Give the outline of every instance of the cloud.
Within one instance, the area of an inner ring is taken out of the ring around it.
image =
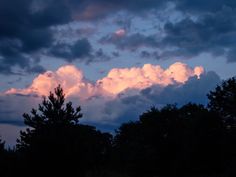
[[[236,60],[234,56],[235,47],[236,25],[236,4],[234,0],[224,1],[225,0],[220,0],[216,2],[212,0],[195,0],[191,1],[185,0],[179,0],[175,1],[168,1],[174,3],[173,11],[180,13],[182,15],[176,20],[169,20],[169,14],[164,15],[164,19],[159,19],[161,24],[159,28],[152,34],[138,32],[122,35],[120,37],[115,34],[110,34],[105,36],[100,39],[100,44],[111,44],[116,45],[117,49],[135,51],[141,48],[149,48],[154,50],[159,53],[150,52],[152,53],[140,53],[143,58],[167,59],[175,57],[180,57],[186,59],[192,58],[204,53],[210,53],[213,57],[222,56],[226,58],[228,62],[235,62]],[[152,7],[148,7],[149,13],[150,15]],[[164,10],[165,8],[159,9],[165,14]],[[158,7],[153,4],[153,8],[158,8]],[[137,10],[139,8],[133,8]]]
[[[86,60],[86,58],[92,57],[91,51],[92,53],[92,47],[88,40],[88,39],[85,38],[77,40],[74,44],[70,45],[71,44],[57,44],[53,46],[52,47],[49,51],[50,54],[56,57],[60,57],[69,62],[71,62],[74,60],[78,59],[82,59]]]
[[[76,105],[81,105],[85,116],[84,121],[94,122],[102,124],[110,124],[114,125],[117,119],[124,120],[128,115],[133,119],[139,113],[129,112],[131,108],[135,110],[137,105],[143,111],[154,104],[154,98],[159,101],[159,95],[165,95],[169,92],[174,97],[175,90],[173,89],[188,84],[192,77],[194,77],[196,82],[204,76],[204,69],[200,66],[192,68],[183,63],[177,62],[165,69],[158,65],[145,64],[143,67],[119,68],[114,68],[103,78],[93,82],[86,79],[81,70],[72,65],[66,65],[59,68],[55,71],[47,71],[37,76],[29,87],[22,89],[13,88],[8,90],[0,96],[1,100],[0,105],[0,122],[5,123],[20,124],[22,113],[27,112],[33,107],[37,107],[37,104],[41,102],[41,96],[43,95],[47,96],[50,90],[51,92],[59,83],[64,90],[67,100],[71,101]],[[162,98],[159,102],[164,105]],[[6,107],[7,103],[12,106]],[[179,93],[176,97],[183,95]]]
[[[213,71],[202,74],[199,79],[195,76],[191,77],[183,84],[177,84],[169,85],[163,88],[158,85],[154,85],[142,90],[136,94],[132,95],[124,94],[116,99],[112,100],[106,102],[106,106],[100,111],[104,114],[103,116],[108,119],[102,120],[109,124],[109,119],[112,120],[113,124],[119,125],[120,123],[127,122],[127,120],[137,120],[138,116],[151,107],[151,106],[162,107],[167,104],[173,104],[177,103],[179,107],[180,106],[192,102],[206,105],[208,101],[206,94],[211,90],[215,88],[221,81],[220,77]]]
[[[54,72],[48,71],[36,77],[31,85],[25,89],[16,89],[8,90],[7,94],[3,92],[0,96],[0,131],[4,139],[6,139],[8,144],[14,145],[19,130],[23,129],[23,121],[22,114],[30,112],[31,108],[37,108],[37,106],[42,100],[41,95],[48,95],[48,91],[56,87],[59,82],[63,87],[67,95],[67,100],[72,101],[74,106],[81,105],[84,116],[81,123],[90,123],[102,128],[106,127],[109,131],[113,130],[123,122],[130,120],[136,120],[140,114],[153,106],[163,107],[165,104],[176,103],[180,106],[189,102],[194,102],[203,104],[207,104],[207,99],[206,94],[220,83],[220,78],[215,72],[203,72],[201,67],[196,67],[193,69],[182,63],[175,63],[165,70],[159,66],[145,65],[141,68],[116,68],[115,72],[111,70],[105,78],[113,78],[110,80],[117,78],[125,80],[114,80],[113,84],[117,82],[125,83],[130,81],[130,84],[118,91],[112,93],[104,90],[109,88],[106,84],[101,87],[97,82],[93,83],[86,80],[81,70],[72,65],[63,66]],[[134,79],[133,74],[137,76],[136,85]],[[140,79],[147,80],[140,85]],[[7,128],[11,132],[5,131]],[[3,133],[8,132],[7,135]]]
[[[18,67],[23,70],[27,72],[34,72],[35,62],[31,57],[27,56],[32,54],[44,48],[48,47],[52,44],[53,38],[53,33],[49,27],[54,25],[63,24],[70,21],[70,17],[69,13],[64,8],[62,1],[58,2],[54,0],[47,1],[29,0],[19,0],[13,1],[1,0],[0,3],[0,41],[1,39],[0,48],[0,64],[4,70],[1,70],[1,73],[9,74],[14,73],[14,67]],[[37,73],[40,70],[36,70]]]
[[[78,1],[74,0],[70,2],[73,12],[73,17],[80,20],[97,20],[105,17],[119,11],[126,11],[139,15],[142,13],[146,12],[153,9],[158,9],[166,5],[166,1],[162,0],[138,0],[140,1],[133,0],[125,1],[127,0],[122,0],[118,1],[114,0],[106,1],[108,0],[94,0],[87,2],[89,1],[82,0],[84,1]]]
[[[126,30],[124,29],[117,29],[119,30],[115,31],[115,35],[118,37],[122,37],[126,35]]]
[[[141,68],[137,67],[127,68],[114,68],[108,73],[106,77],[96,81],[96,83],[89,82],[84,76],[81,70],[72,65],[68,65],[60,67],[56,72],[48,71],[44,73],[39,75],[34,79],[32,85],[25,89],[17,89],[13,88],[5,92],[8,94],[16,94],[29,95],[33,94],[40,95],[47,95],[48,91],[52,91],[58,84],[61,84],[67,96],[75,96],[83,98],[89,98],[98,94],[100,94],[103,96],[111,95],[115,96],[127,90],[140,90],[144,89],[153,85],[158,85],[163,87],[177,83],[185,83],[190,77],[195,76],[199,77],[205,70],[200,66],[198,66],[193,69],[189,67],[185,64],[180,62],[176,62],[166,69],[161,68],[161,66],[157,65],[146,64]]]
[[[55,57],[60,58],[70,63],[71,63],[76,60],[79,60],[88,64],[92,62],[97,62],[106,61],[111,59],[111,57],[104,52],[103,49],[100,48],[96,50],[93,49],[91,44],[90,43],[87,38],[78,39],[78,40],[72,44],[64,43],[58,43],[54,45],[48,50],[48,54],[51,56]]]
[[[13,1],[1,0],[0,5],[0,23],[1,27],[0,32],[0,74],[15,74],[23,71],[30,73],[34,72],[38,73],[46,70],[37,62],[36,55],[45,54],[44,51],[50,49],[47,53],[63,59],[69,62],[73,62],[77,59],[87,62],[98,61],[106,61],[112,57],[106,56],[96,58],[96,54],[100,51],[92,51],[92,47],[87,39],[83,39],[81,35],[79,40],[72,44],[57,43],[54,33],[55,26],[67,24],[74,21],[86,21],[97,20],[107,17],[114,17],[119,12],[129,13],[137,17],[146,17],[154,12],[163,12],[165,15],[165,9],[172,4],[173,11],[181,13],[182,17],[177,20],[170,20],[167,13],[161,21],[161,31],[164,35],[150,34],[143,34],[138,30],[131,33],[130,22],[126,21],[116,32],[105,36],[99,42],[103,44],[112,44],[121,50],[135,51],[139,48],[146,47],[156,50],[158,53],[147,55],[141,55],[158,59],[175,57],[190,58],[198,55],[202,53],[210,53],[214,56],[225,56],[229,62],[235,62],[234,52],[236,49],[235,45],[236,27],[235,22],[236,16],[235,10],[236,4],[234,0],[219,0],[216,2],[212,0],[195,0],[191,1],[185,0],[172,0],[168,1],[160,0],[133,0],[127,1],[123,0],[119,1],[113,0],[109,1],[105,0],[93,0],[87,1],[83,0],[79,1],[75,0],[19,0]],[[101,48],[103,55],[105,50]]]
[[[38,103],[42,100],[42,98],[36,95],[24,95],[17,93],[12,95],[10,94],[1,94],[0,97],[1,101],[0,102],[0,124],[11,124],[19,126],[22,126],[23,124],[23,119],[22,115],[24,112],[28,112],[30,111],[32,107],[37,107]]]
[[[25,127],[12,125],[13,124],[0,124],[0,130],[1,140],[2,138],[5,142],[6,148],[15,146],[16,142],[16,139],[19,138],[20,131],[22,131],[26,129]]]
[[[158,43],[156,37],[152,36],[146,36],[142,34],[138,33],[135,33],[130,35],[126,35],[126,33],[117,31],[114,33],[103,37],[98,41],[102,44],[111,44],[115,45],[118,49],[124,50],[137,51],[135,50],[141,47],[157,47]],[[119,32],[120,34],[118,35],[117,33]]]
[[[182,20],[177,23],[165,23],[164,29],[166,36],[162,39],[161,43],[163,48],[172,47],[176,47],[177,49],[170,51],[166,51],[165,55],[170,56],[183,56],[187,57],[196,56],[204,52],[212,53],[212,55],[217,56],[228,54],[228,61],[235,61],[230,56],[228,52],[234,50],[235,46],[235,37],[236,31],[235,18],[236,20],[235,10],[230,7],[225,7],[220,11],[216,12],[212,14],[206,14],[200,15],[198,19],[194,21],[194,20],[187,18]]]
[[[236,2],[233,0],[226,0],[228,1],[222,0],[216,0],[218,1],[210,0],[190,0],[192,1],[184,0],[177,0],[176,3],[177,9],[179,9],[186,12],[199,13],[207,13],[211,12],[213,13],[219,11],[224,7],[232,7],[232,8],[236,7]]]
[[[142,91],[141,95],[155,103],[164,105],[167,104],[177,103],[181,105],[185,104],[191,101],[192,102],[206,105],[207,103],[207,94],[210,90],[214,89],[216,85],[220,83],[221,81],[219,77],[215,72],[214,73],[213,71],[202,74],[200,80],[196,77],[191,77],[185,84],[181,85],[170,85],[164,88],[160,93],[160,94],[156,95],[156,90],[158,90],[161,88],[154,86]]]
[[[110,71],[107,76],[97,81],[97,85],[105,90],[105,91],[116,95],[128,89],[134,89],[141,90],[145,88],[149,87],[153,85],[157,85],[165,87],[165,86],[174,84],[175,83],[185,83],[189,77],[196,75],[199,77],[204,71],[202,67],[196,67],[193,69],[189,67],[185,64],[179,62],[172,64],[169,68],[165,69],[161,68],[158,64],[157,66],[149,64],[145,64],[142,68],[135,67],[129,68],[115,68]]]
[[[84,78],[82,71],[76,68],[75,66],[71,65],[66,65],[68,66],[64,66],[60,67],[56,72],[51,71],[47,71],[44,73],[37,76],[29,87],[25,89],[17,89],[13,88],[5,92],[9,95],[16,94],[26,95],[30,95],[47,96],[49,92],[49,91],[53,91],[60,83],[63,88],[67,96],[75,96],[80,95],[77,97],[83,98],[87,98],[91,96],[96,92],[94,86]]]

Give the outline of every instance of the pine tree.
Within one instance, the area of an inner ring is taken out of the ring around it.
[[[25,132],[23,131],[20,132],[20,140],[18,140],[17,148],[22,148],[30,146],[32,136],[40,132],[51,129],[58,129],[63,127],[74,126],[78,125],[79,121],[79,120],[82,116],[83,115],[79,112],[81,111],[81,107],[76,107],[78,108],[74,109],[71,102],[65,103],[65,95],[63,92],[63,90],[60,85],[55,89],[55,94],[51,92],[50,93],[48,97],[43,97],[43,99],[42,104],[39,104],[38,111],[34,108],[31,110],[31,114],[24,113],[23,115],[24,119],[24,123],[31,128],[27,128]]]
[[[82,116],[80,106],[74,109],[71,102],[65,103],[65,96],[60,85],[55,89],[55,93],[50,93],[48,97],[44,97],[42,103],[39,105],[38,110],[32,109],[31,114],[23,114],[25,124],[30,127],[25,131],[21,131],[20,138],[17,142],[17,149],[22,159],[22,172],[29,171],[30,175],[36,171],[38,172],[37,176],[58,175],[66,172],[68,176],[73,176],[77,175],[82,176],[87,171],[100,165],[103,160],[110,145],[110,136],[95,129],[95,127],[79,124],[79,120]]]

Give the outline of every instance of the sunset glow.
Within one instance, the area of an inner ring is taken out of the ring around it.
[[[180,107],[190,102],[208,106],[208,93],[223,81],[236,76],[236,4],[234,0],[101,0],[0,0],[0,141],[2,134],[7,137],[7,127],[15,128],[17,132],[20,126],[25,126],[21,115],[38,106],[42,100],[55,91],[56,86],[61,85],[66,101],[72,102],[76,106],[80,106],[86,122],[97,125],[103,129],[113,130],[124,122],[136,121],[141,114],[153,106],[160,109],[166,105],[175,104]]]
[[[46,72],[37,76],[29,87],[24,89],[19,89],[13,88],[6,91],[6,94],[22,94],[26,95],[30,94],[47,95],[49,90],[53,91],[56,86],[60,84],[65,92],[66,96],[72,96],[79,97],[83,99],[91,97],[99,94],[103,96],[114,96],[128,89],[140,90],[156,85],[163,87],[176,83],[184,84],[190,77],[195,76],[199,78],[204,71],[203,67],[199,66],[192,68],[181,62],[177,62],[165,69],[158,65],[145,64],[143,67],[121,68],[114,68],[108,72],[107,76],[99,80],[94,84],[86,80],[86,79],[81,70],[72,65],[68,65],[60,67],[55,72],[51,71]]]

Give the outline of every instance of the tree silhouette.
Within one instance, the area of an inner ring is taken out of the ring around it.
[[[87,170],[99,167],[103,162],[110,145],[110,141],[111,137],[107,134],[97,131],[94,127],[85,125],[79,124],[79,120],[82,116],[80,107],[74,109],[71,102],[65,103],[65,96],[60,85],[55,89],[55,94],[50,92],[49,96],[43,98],[42,104],[39,105],[38,110],[32,109],[31,114],[23,114],[25,124],[30,127],[25,130],[20,132],[20,139],[18,140],[17,149],[22,157],[23,162],[22,171],[38,172],[37,176],[44,175],[52,175],[64,173],[75,176],[77,175],[82,176],[86,173]]]
[[[78,107],[74,109],[71,102],[66,103],[66,106],[64,106],[65,98],[65,94],[64,96],[63,90],[60,85],[55,89],[55,94],[51,92],[50,93],[48,97],[49,98],[43,97],[42,105],[40,103],[38,108],[39,112],[35,109],[33,108],[31,111],[31,115],[29,114],[24,113],[23,115],[25,124],[31,128],[26,128],[26,132],[20,131],[21,136],[19,141],[18,139],[18,142],[17,146],[19,149],[26,148],[30,146],[31,140],[31,136],[45,129],[56,129],[68,126],[73,126],[78,124],[79,120],[82,116],[81,112],[80,114],[81,109],[82,108]]]
[[[216,112],[223,116],[225,120],[228,124],[229,126],[233,126],[235,129],[236,123],[235,125],[236,121],[236,78],[233,77],[225,81],[219,86],[216,87],[214,91],[210,91],[210,93],[206,96],[208,96],[209,102],[208,106],[211,110]]]
[[[4,145],[5,147],[5,142],[3,141],[2,140],[0,136],[0,170],[1,172],[0,173],[3,174],[4,174],[5,169],[4,165],[5,161],[4,163],[5,157],[4,159],[5,155],[5,150]]]
[[[117,130],[114,139],[110,133],[102,133],[92,126],[81,124],[80,119],[82,118],[81,107],[73,108],[71,102],[65,103],[65,96],[60,85],[55,89],[54,93],[50,93],[48,97],[44,97],[42,102],[37,109],[32,109],[31,113],[23,115],[25,124],[29,127],[24,131],[21,131],[16,150],[5,150],[4,143],[0,137],[0,170],[1,176],[14,176],[18,175],[31,176],[58,176],[62,174],[69,176],[92,177],[96,176],[99,177],[118,176],[127,177],[152,177],[156,176],[169,177],[180,177],[215,176],[236,177],[236,128],[235,124],[236,114],[235,110],[236,100],[236,78],[230,78],[208,94],[209,102],[208,107],[201,105],[191,103],[178,107],[175,105],[167,105],[160,109],[154,107],[140,115],[139,120],[122,124]]]
[[[5,147],[5,143],[0,137],[0,176],[5,177],[6,175],[6,177],[10,176],[14,176],[14,172],[16,163],[16,158],[14,150],[10,150],[9,148],[8,151]]]
[[[4,153],[4,149],[5,143],[1,138],[0,136],[0,153],[1,155],[3,151]]]
[[[202,105],[192,104],[188,104],[178,109],[175,105],[168,105],[160,110],[156,108],[152,108],[141,115],[138,121],[124,124],[117,130],[117,133],[114,139],[114,155],[117,165],[120,166],[120,170],[127,171],[128,174],[135,177],[170,176],[213,175],[221,173],[223,170],[222,152],[223,140],[223,129],[221,118],[207,109]]]
[[[235,153],[236,145],[236,78],[234,77],[225,81],[220,85],[217,86],[214,91],[212,91],[207,95],[209,100],[208,108],[219,114],[222,118],[223,119],[226,131],[225,138],[225,161],[224,159],[225,165],[229,168],[228,172],[229,170],[230,175],[234,176],[236,175],[236,151]]]

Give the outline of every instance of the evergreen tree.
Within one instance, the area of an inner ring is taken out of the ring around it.
[[[88,170],[92,170],[102,165],[110,144],[110,138],[109,134],[102,133],[96,130],[95,127],[79,124],[79,120],[82,116],[80,107],[74,109],[71,102],[65,103],[65,96],[60,85],[55,90],[55,94],[50,92],[48,97],[43,99],[42,104],[39,104],[38,110],[32,109],[31,114],[24,114],[24,121],[27,126],[30,126],[25,131],[21,131],[17,146],[17,150],[22,158],[22,174],[26,171],[31,171],[27,174],[31,175],[36,172],[38,176],[45,175],[59,175],[66,172],[68,176],[83,176]]]
[[[74,126],[78,125],[79,120],[82,116],[81,112],[80,114],[81,109],[82,108],[78,107],[74,109],[71,102],[67,102],[65,106],[65,96],[63,92],[63,90],[60,85],[55,89],[55,94],[51,92],[50,93],[48,97],[49,98],[43,97],[43,99],[42,104],[39,104],[38,111],[34,108],[31,110],[31,114],[24,113],[23,115],[25,124],[31,128],[27,128],[25,132],[23,131],[20,132],[20,139],[16,141],[18,141],[17,147],[18,149],[22,149],[26,148],[32,144],[31,138],[38,133],[43,133],[44,130],[48,130],[52,129],[56,130],[61,128],[64,127]]]

